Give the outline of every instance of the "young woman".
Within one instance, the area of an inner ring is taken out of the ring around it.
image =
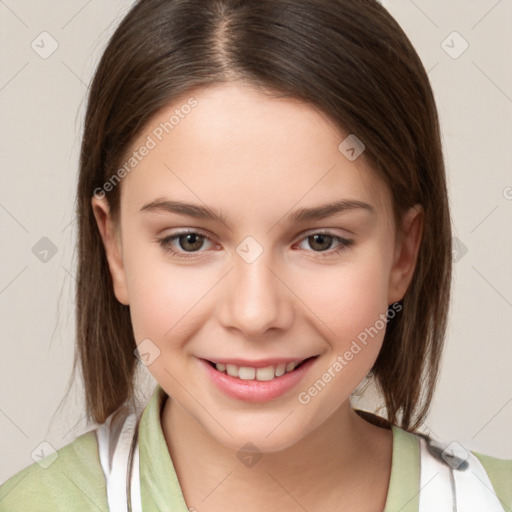
[[[77,295],[77,354],[84,379],[88,417],[101,424],[47,458],[17,473],[0,488],[0,510],[223,511],[481,511],[510,511],[512,500],[512,462],[476,453],[457,443],[437,443],[418,432],[429,410],[436,382],[446,326],[451,276],[451,228],[437,113],[427,74],[406,36],[386,10],[375,0],[141,0],[131,9],[109,42],[92,83],[85,123],[77,197],[79,261]],[[353,408],[349,398],[359,386],[371,380],[378,386],[386,406],[383,417]],[[158,384],[142,415],[135,405],[135,374],[146,367]]]

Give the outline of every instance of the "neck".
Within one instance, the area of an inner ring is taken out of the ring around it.
[[[168,398],[162,412],[162,426],[167,445],[180,482],[187,505],[201,511],[214,510],[292,510],[292,502],[299,511],[302,507],[308,510],[317,509],[322,498],[327,506],[331,502],[340,510],[337,499],[342,496],[348,511],[352,505],[360,506],[366,498],[361,495],[361,484],[370,488],[380,510],[384,508],[391,466],[392,438],[391,431],[374,426],[357,415],[347,400],[319,427],[302,438],[296,443],[280,451],[251,454],[257,459],[238,459],[239,452],[220,443],[174,400]]]

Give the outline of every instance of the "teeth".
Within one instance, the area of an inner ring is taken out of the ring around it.
[[[296,362],[291,362],[286,365],[286,372],[288,372],[294,370],[298,363]]]
[[[227,364],[226,367],[227,374],[234,377],[238,377],[238,367],[235,367],[237,366],[231,364]]]
[[[256,380],[261,381],[267,381],[272,380],[275,376],[275,367],[273,366],[267,366],[269,367],[259,368],[256,371]]]
[[[256,370],[255,368],[245,367],[240,367],[238,370],[238,376],[240,379],[247,380],[254,380],[256,374]]]
[[[286,364],[284,363],[277,365],[275,371],[275,375],[276,377],[284,375],[284,374],[286,370]]]
[[[218,371],[229,375],[233,377],[237,377],[243,380],[248,380],[269,381],[274,379],[294,370],[302,361],[294,361],[296,362],[283,363],[273,366],[263,367],[265,368],[239,367],[233,364],[228,364],[216,363],[215,366]]]

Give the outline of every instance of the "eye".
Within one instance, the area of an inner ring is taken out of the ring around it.
[[[207,236],[196,231],[183,231],[158,240],[159,245],[167,252],[168,252],[179,257],[186,258],[193,257],[203,246],[205,240],[212,242],[212,240]],[[192,253],[190,256],[186,255],[187,252]],[[172,244],[177,240],[177,244]]]
[[[303,238],[301,243],[307,242],[313,250],[313,252],[318,253],[320,257],[327,257],[339,254],[340,253],[353,244],[353,240],[346,239],[336,234],[325,231],[321,231],[310,234],[304,238]],[[330,250],[334,241],[337,243],[334,250]]]
[[[190,258],[201,252],[205,242],[213,243],[210,237],[197,231],[190,230],[176,233],[158,240],[157,241],[164,250],[172,255],[182,258]],[[307,242],[316,254],[322,258],[334,256],[340,253],[353,244],[353,240],[346,239],[336,234],[325,231],[318,231],[310,234],[301,240],[301,244]],[[328,250],[332,248],[333,242],[337,243],[334,250]]]

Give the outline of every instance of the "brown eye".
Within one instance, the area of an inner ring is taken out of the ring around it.
[[[324,234],[316,234],[308,236],[308,242],[311,247],[316,250],[323,251],[327,250],[331,247],[334,237]]]
[[[207,236],[194,231],[188,231],[171,235],[157,241],[162,248],[167,252],[178,257],[186,258],[189,257],[193,257],[206,251],[201,250],[204,246],[205,241],[212,243],[211,239]]]
[[[178,239],[180,248],[188,252],[192,251],[196,251],[202,247],[205,237],[199,234],[195,233],[188,233],[186,234],[178,235],[177,238]]]
[[[354,243],[354,240],[349,240],[329,232],[318,232],[307,236],[301,240],[300,245],[304,244],[306,242],[310,249],[308,252],[317,253],[318,256],[323,257],[328,257],[336,255],[342,252]],[[334,249],[331,248],[335,242]],[[309,249],[305,248],[303,249],[307,250]]]

